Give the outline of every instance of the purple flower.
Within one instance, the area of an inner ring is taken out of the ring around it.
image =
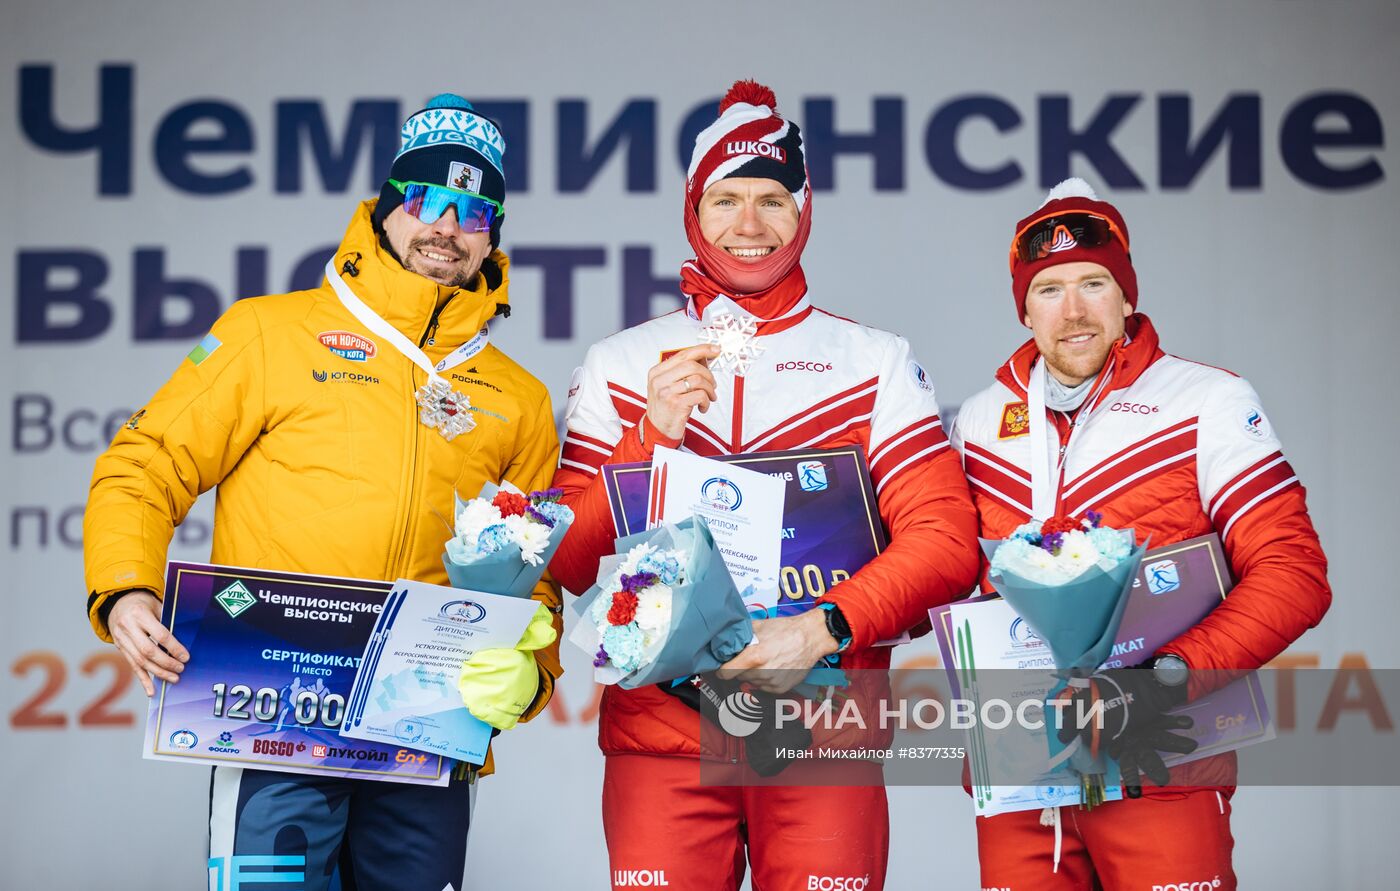
[[[543,490],[538,490],[530,492],[527,497],[532,502],[537,503],[543,501],[557,501],[562,498],[563,492],[562,488],[550,488]]]
[[[1086,514],[1087,520],[1091,528],[1098,528],[1101,526],[1103,518],[1103,513],[1089,509]]]
[[[621,586],[623,591],[629,593],[635,593],[656,584],[658,577],[655,573],[642,571],[632,575],[622,574],[621,579]]]
[[[553,529],[555,525],[554,521],[544,514],[540,512],[532,505],[526,508],[526,515],[542,525]]]
[[[1049,552],[1057,555],[1063,543],[1063,533],[1057,532],[1051,532],[1043,536],[1040,547]]]
[[[593,661],[593,667],[604,667],[610,658],[603,646],[601,644]]]

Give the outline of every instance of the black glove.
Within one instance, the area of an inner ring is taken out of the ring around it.
[[[1105,745],[1105,753],[1119,764],[1125,795],[1129,798],[1141,798],[1143,776],[1160,787],[1169,783],[1169,772],[1159,752],[1188,754],[1198,747],[1197,740],[1171,731],[1189,729],[1194,723],[1190,717],[1178,715],[1164,715],[1155,722],[1131,734],[1126,733]]]
[[[1149,662],[1132,668],[1114,669],[1097,673],[1090,678],[1091,687],[1075,688],[1069,709],[1065,709],[1058,737],[1066,746],[1078,737],[1086,747],[1093,745],[1096,728],[1103,753],[1119,763],[1126,794],[1131,798],[1140,797],[1143,775],[1157,785],[1166,785],[1170,775],[1159,752],[1187,754],[1195,750],[1197,741],[1173,731],[1190,729],[1195,723],[1189,716],[1167,715],[1168,711],[1186,703],[1187,684],[1166,685],[1159,681]],[[1080,713],[1088,715],[1088,709],[1097,699],[1104,707],[1101,727],[1090,717],[1081,728],[1077,723]]]
[[[1148,665],[1100,672],[1089,677],[1090,686],[1073,688],[1072,704],[1063,711],[1063,722],[1058,733],[1061,742],[1068,745],[1078,735],[1086,746],[1092,744],[1096,729],[1102,746],[1124,735],[1132,736],[1154,724],[1168,711],[1186,702],[1186,683],[1168,687],[1159,682]],[[1089,709],[1095,701],[1103,703],[1101,725],[1091,717]],[[1077,722],[1082,714],[1086,718],[1081,728]]]
[[[757,774],[767,777],[779,774],[794,759],[780,754],[781,750],[800,751],[810,747],[812,740],[811,732],[801,721],[789,721],[781,728],[777,726],[777,696],[759,691],[748,691],[742,701],[746,707],[741,721],[729,720],[730,727],[747,727],[755,725],[754,729],[737,737],[744,739],[745,758]],[[713,675],[697,675],[683,683],[673,686],[669,683],[659,684],[660,688],[702,714],[726,733],[731,733],[719,714],[721,709],[730,710],[731,695],[745,693],[744,685],[738,680],[722,680]]]

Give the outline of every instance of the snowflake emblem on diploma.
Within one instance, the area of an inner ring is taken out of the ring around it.
[[[751,316],[738,317],[729,312],[723,312],[714,316],[711,322],[699,331],[699,340],[703,343],[719,345],[720,353],[710,364],[711,368],[745,376],[753,360],[766,349],[756,341],[757,321]]]
[[[441,378],[433,378],[417,391],[416,400],[419,406],[419,416],[421,423],[434,428],[449,442],[457,436],[470,431],[477,425],[470,413],[470,401],[467,396],[452,389],[451,385]]]

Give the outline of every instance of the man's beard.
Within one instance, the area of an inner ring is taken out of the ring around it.
[[[408,246],[408,258],[399,258],[401,263],[406,269],[447,287],[470,290],[475,290],[479,277],[479,267],[469,272],[463,269],[445,272],[435,269],[425,269],[420,266],[420,249],[425,248],[453,258],[459,262],[466,258],[450,239],[424,238],[413,240]]]

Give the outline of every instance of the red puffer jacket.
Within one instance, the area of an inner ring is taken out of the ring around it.
[[[852,627],[853,640],[841,663],[857,677],[851,695],[867,703],[887,694],[890,648],[871,645],[927,622],[927,609],[960,596],[973,586],[977,571],[975,510],[957,459],[942,428],[932,386],[903,339],[805,306],[791,316],[762,326],[757,337],[764,350],[746,375],[718,374],[718,400],[706,414],[693,415],[679,447],[704,456],[860,444],[869,457],[881,517],[891,542],[882,554],[824,595],[839,606]],[[593,347],[571,385],[567,435],[555,481],[578,516],[551,564],[552,575],[568,589],[580,594],[595,582],[599,558],[613,552],[613,524],[599,467],[604,464],[648,461],[660,435],[647,423],[646,443],[639,434],[644,421],[647,374],[664,353],[696,344],[703,321],[689,312],[675,312],[614,335]],[[653,687],[632,691],[608,687],[601,706],[599,740],[604,753],[645,753],[737,759],[739,743],[720,734],[700,736],[701,719],[691,708]],[[873,729],[868,733],[845,732],[829,739],[814,730],[819,746],[884,747],[893,733]],[[725,310],[725,299],[706,308],[706,315]]]
[[[1057,513],[1078,517],[1090,509],[1103,512],[1106,525],[1134,529],[1139,540],[1160,547],[1212,532],[1219,533],[1236,583],[1226,599],[1205,618],[1157,651],[1182,656],[1193,670],[1256,669],[1265,664],[1321,619],[1331,602],[1326,560],[1307,512],[1304,489],[1291,468],[1250,384],[1232,373],[1164,354],[1148,317],[1138,314],[1129,319],[1127,335],[1116,344],[1088,399],[1073,416],[1048,410],[1060,438],[1059,479]],[[1038,352],[1032,339],[997,370],[995,383],[962,405],[951,434],[971,484],[984,538],[1002,538],[1030,518],[1032,502],[1026,384]],[[1172,786],[1228,786],[1235,781],[1234,753],[1185,764],[1172,772]],[[1191,680],[1192,698],[1206,691],[1200,675]]]

